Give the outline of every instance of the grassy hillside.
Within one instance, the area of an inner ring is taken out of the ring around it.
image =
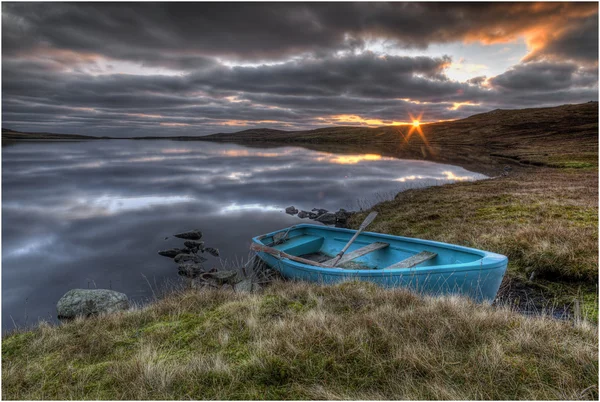
[[[504,110],[500,109],[459,120],[420,125],[425,129],[429,143],[436,146],[482,146],[500,149],[516,141],[524,145],[533,145],[541,139],[550,138],[553,142],[572,139],[574,134],[593,142],[592,134],[598,111],[598,102],[590,102],[581,104],[542,108]],[[352,143],[375,142],[395,143],[407,133],[412,126],[385,126],[376,128],[345,126],[339,126],[303,131],[288,131],[265,129],[253,129],[227,134],[220,133],[201,137],[193,137],[214,141],[266,141],[289,142],[317,142],[322,143],[343,141]]]
[[[444,299],[421,298],[403,290],[383,290],[371,284],[353,283],[324,287],[303,283],[277,283],[261,294],[246,294],[227,291],[191,291],[174,294],[143,309],[110,316],[77,321],[58,327],[43,325],[34,331],[16,334],[2,340],[2,396],[6,399],[363,399],[597,399],[598,360],[597,353],[598,340],[595,328],[544,318],[528,318],[504,309],[495,309],[456,298]]]

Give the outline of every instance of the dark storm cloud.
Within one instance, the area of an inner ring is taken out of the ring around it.
[[[176,130],[177,134],[203,134],[219,131],[230,131],[255,124],[292,129],[308,128],[337,123],[334,119],[321,117],[340,115],[358,115],[390,123],[423,110],[433,119],[445,119],[461,117],[491,108],[555,101],[594,99],[594,91],[586,88],[597,83],[597,75],[572,63],[527,63],[489,80],[490,88],[482,87],[483,78],[464,83],[449,80],[442,72],[448,58],[378,57],[370,53],[340,57],[312,58],[275,65],[254,67],[220,67],[182,76],[151,76],[113,75],[92,77],[84,74],[48,73],[42,69],[12,70],[9,64],[4,67],[4,84],[3,119],[6,125],[17,126],[30,122],[42,127],[62,126],[72,132],[83,127],[88,133],[131,135],[141,132],[164,135],[166,127]],[[470,102],[478,105],[453,109],[453,104]],[[548,96],[548,91],[567,90],[559,93],[563,98]],[[414,104],[413,99],[428,103],[424,105]]]
[[[565,30],[564,21],[568,19],[567,29],[572,27],[579,32],[592,33],[594,25],[580,22],[591,15],[597,20],[597,5],[593,3],[348,3],[100,3],[44,3],[3,3],[3,46],[7,54],[20,53],[25,48],[45,44],[58,49],[68,49],[83,53],[98,53],[118,59],[130,59],[151,63],[180,59],[186,60],[195,67],[194,57],[198,55],[217,55],[238,58],[277,58],[284,55],[361,47],[368,38],[379,37],[397,41],[399,46],[425,48],[431,43],[441,43],[464,40],[477,40],[489,43],[511,40],[530,30],[557,20]],[[170,58],[162,58],[166,51]]]
[[[598,77],[596,69],[584,69],[573,63],[532,62],[515,66],[506,72],[489,80],[494,87],[505,90],[524,91],[534,90],[539,91],[552,91],[561,89],[583,87],[590,87],[597,83]]]
[[[230,131],[259,126],[288,129],[303,129],[332,124],[363,124],[367,120],[389,124],[425,110],[427,120],[459,118],[498,107],[508,108],[583,101],[597,99],[597,10],[595,3],[530,3],[446,3],[347,3],[341,4],[305,3],[201,3],[3,3],[3,94],[2,113],[4,126],[22,130],[109,135],[183,135]],[[427,48],[428,44],[459,41],[493,43],[512,40],[522,35],[536,46],[526,61],[495,77],[478,76],[459,83],[445,75],[453,57],[412,57],[388,55],[369,50],[368,41],[385,39],[389,48]]]
[[[35,66],[26,71],[21,63],[14,70],[9,63],[4,66],[4,86],[3,119],[8,126],[27,121],[36,122],[43,126],[64,120],[69,125],[92,129],[120,127],[122,120],[148,129],[158,124],[201,125],[196,133],[208,133],[214,131],[220,122],[241,121],[278,121],[290,129],[325,123],[317,118],[326,115],[351,114],[364,115],[366,111],[371,118],[391,120],[407,116],[416,106],[403,98],[416,98],[422,101],[445,102],[434,115],[435,106],[430,108],[432,114],[439,118],[451,117],[443,111],[454,102],[466,101],[474,93],[485,93],[479,88],[449,80],[442,72],[450,58],[408,57],[382,57],[366,52],[360,55],[349,55],[342,57],[309,58],[276,65],[253,67],[226,67],[212,68],[181,76],[145,76],[121,75],[93,76],[44,70]]]
[[[221,91],[226,90],[259,93],[298,95],[354,95],[388,97],[410,97],[418,90],[422,95],[427,96],[427,89],[433,81],[439,88],[447,87],[446,92],[454,91],[458,88],[448,81],[442,70],[451,62],[449,57],[438,58],[422,57],[398,57],[394,56],[380,57],[368,52],[358,55],[351,55],[343,57],[309,58],[272,66],[222,68],[190,75],[191,83],[205,87],[211,86]]]

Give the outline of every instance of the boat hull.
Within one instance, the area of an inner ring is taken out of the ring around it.
[[[418,293],[433,295],[446,295],[455,294],[468,297],[480,302],[491,302],[495,298],[507,268],[508,258],[502,255],[455,245],[425,240],[394,236],[370,232],[365,232],[358,236],[356,243],[350,250],[375,242],[386,242],[391,245],[383,250],[375,252],[358,259],[368,269],[344,269],[319,267],[308,265],[285,258],[279,258],[264,252],[257,252],[258,257],[270,267],[280,272],[283,277],[294,280],[301,280],[323,284],[334,284],[346,281],[356,280],[372,282],[384,287],[403,287]],[[303,224],[253,238],[253,242],[260,245],[268,244],[275,234],[288,231],[293,237],[288,245],[284,244],[275,247],[290,254],[299,255],[317,251],[333,257],[356,231],[352,230],[317,225]],[[411,268],[391,269],[383,269],[393,263],[424,250],[434,252],[439,255],[433,260],[423,263]]]

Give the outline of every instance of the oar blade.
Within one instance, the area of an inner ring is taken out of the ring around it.
[[[373,220],[377,217],[378,213],[374,211],[368,215],[360,226],[359,230],[364,230],[369,224],[373,222]]]

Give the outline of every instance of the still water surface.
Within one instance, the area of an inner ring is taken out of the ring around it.
[[[314,207],[336,210],[340,207],[353,210],[409,187],[438,184],[461,180],[477,180],[485,177],[459,167],[424,161],[403,160],[371,154],[355,155],[319,152],[297,147],[260,149],[231,144],[200,142],[107,140],[90,142],[24,143],[2,147],[2,330],[37,322],[39,318],[54,320],[56,302],[68,289],[89,287],[108,288],[124,292],[133,300],[142,301],[153,295],[144,275],[153,285],[177,279],[176,265],[169,259],[156,255],[157,250],[181,246],[181,240],[164,237],[197,227],[203,231],[206,245],[220,248],[222,259],[247,259],[251,237],[301,222],[312,222],[282,213],[289,204],[308,211]],[[211,258],[207,263],[220,267],[219,260]]]

